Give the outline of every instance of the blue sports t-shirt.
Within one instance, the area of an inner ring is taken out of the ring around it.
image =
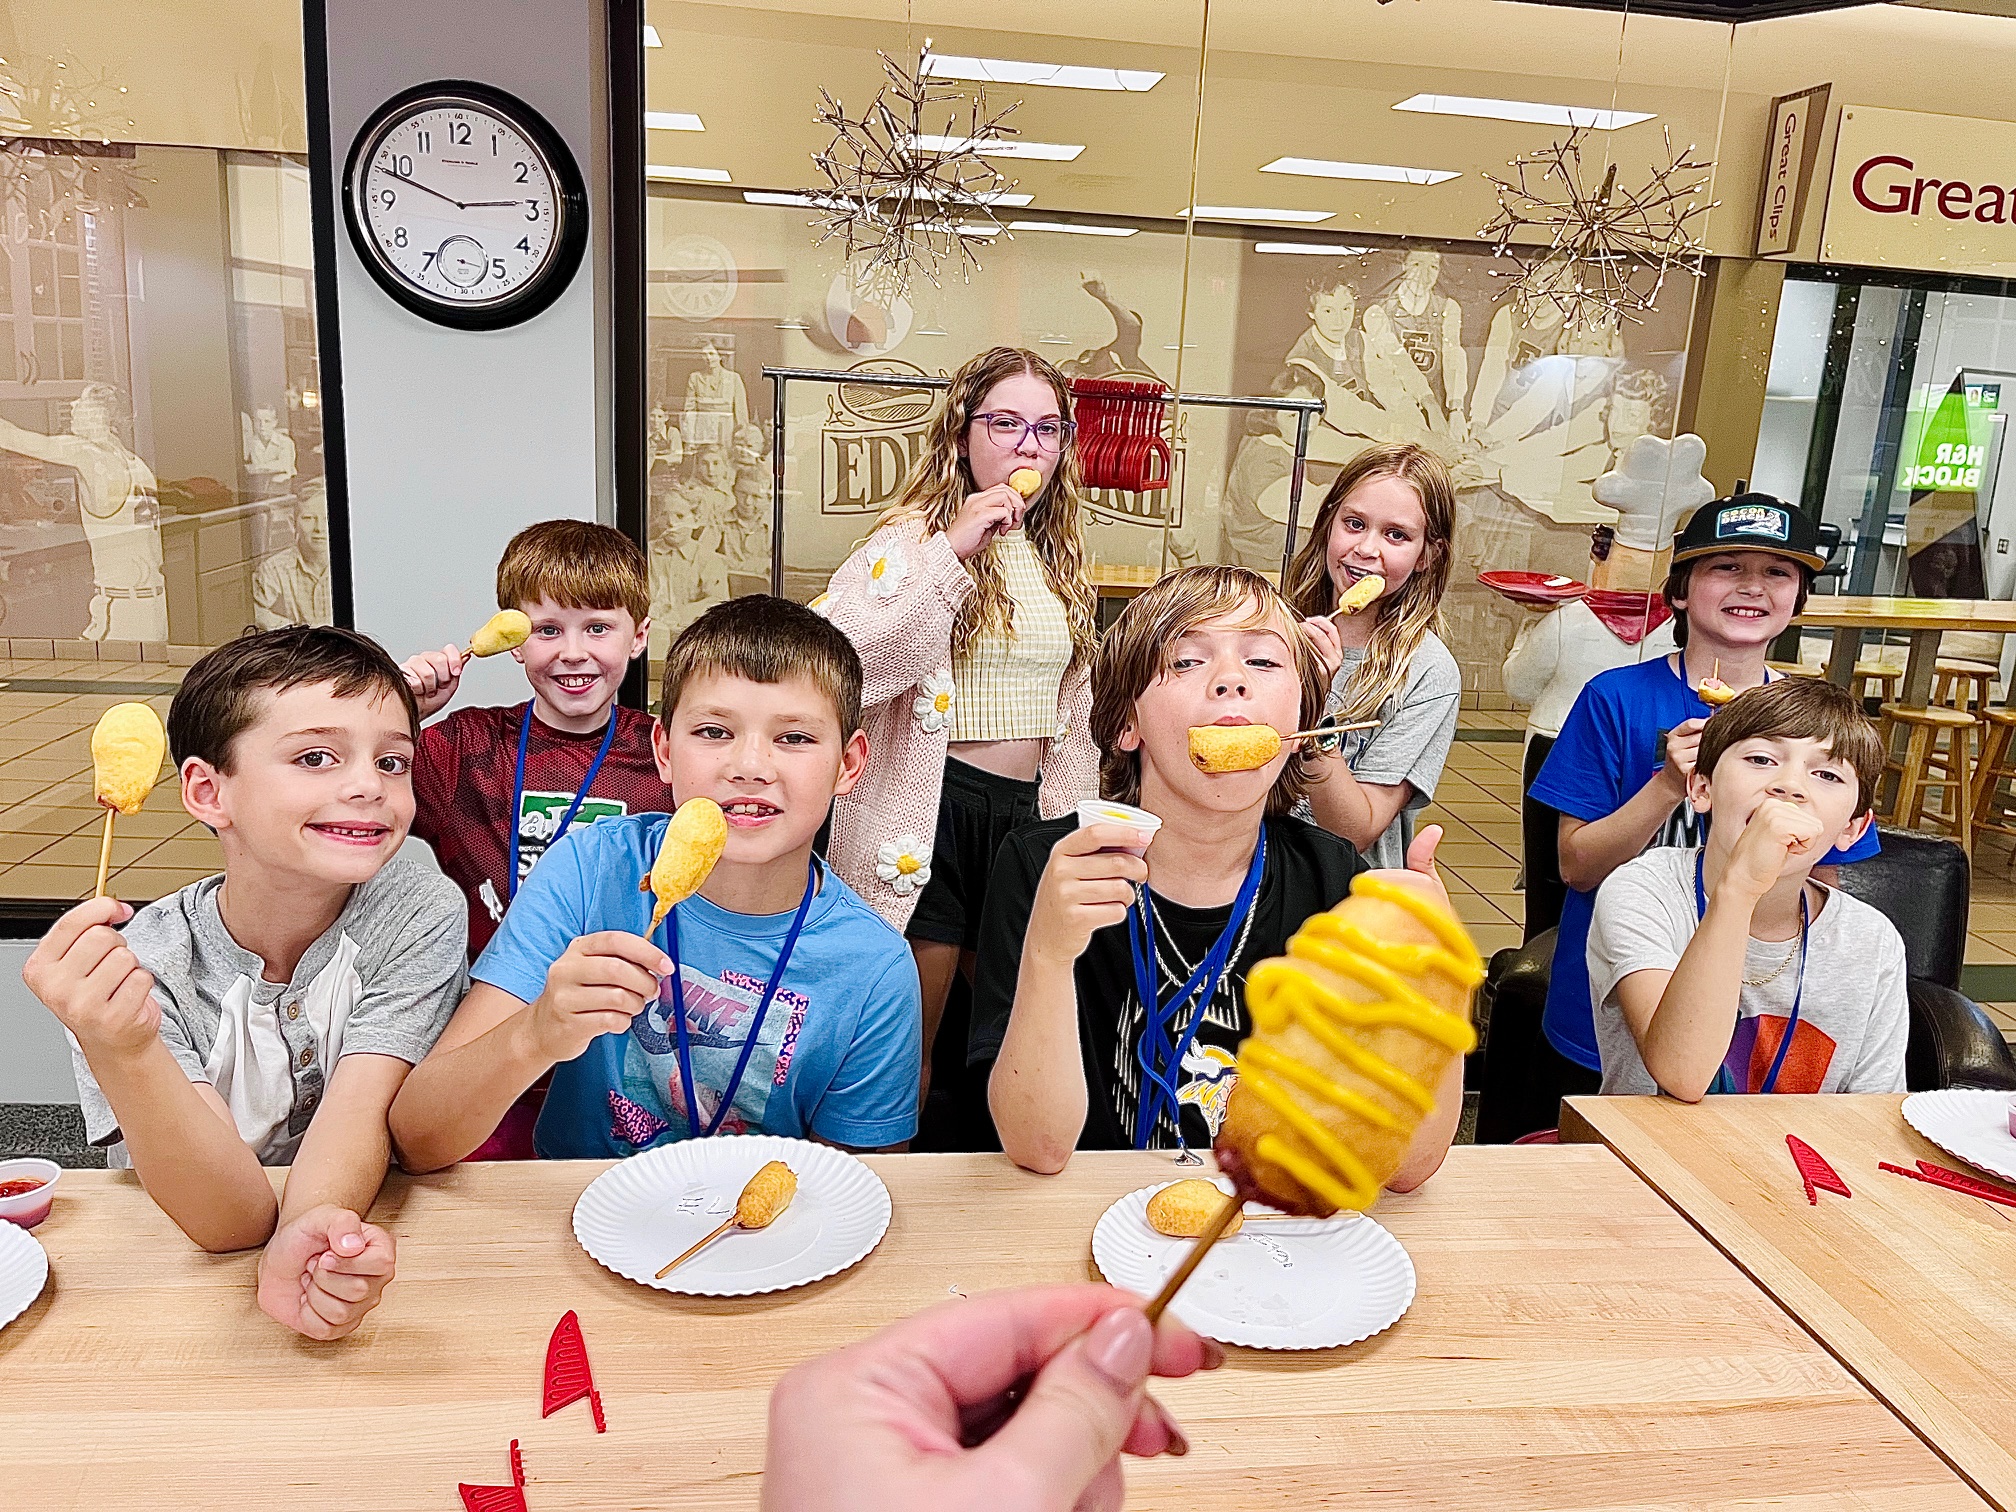
[[[1655,777],[1664,764],[1666,733],[1690,718],[1706,718],[1711,712],[1666,656],[1600,673],[1583,688],[1530,791],[1533,799],[1577,820],[1596,821],[1612,814]],[[1588,1069],[1600,1070],[1585,950],[1596,894],[1570,887],[1565,893],[1543,1024],[1547,1038],[1560,1053]],[[1683,801],[1645,848],[1699,846],[1705,838],[1706,820]],[[1830,851],[1818,864],[1828,865],[1868,859],[1880,850],[1874,826],[1848,851]]]
[[[908,1140],[916,1131],[921,1048],[920,993],[912,955],[902,938],[836,876],[822,867],[820,885],[720,1132],[807,1136],[856,1147],[880,1147]],[[609,819],[570,831],[534,868],[470,975],[529,1003],[543,991],[549,967],[576,937],[604,930],[646,931],[654,900],[640,890],[670,817],[653,814]],[[557,1066],[534,1135],[535,1151],[543,1158],[618,1158],[690,1136],[671,1013],[677,1001],[668,987],[624,1032],[598,1036],[578,1058]],[[796,910],[764,917],[732,913],[695,896],[676,906],[689,1047],[701,1125],[710,1123],[744,1044]]]

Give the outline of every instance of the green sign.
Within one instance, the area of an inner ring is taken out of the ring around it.
[[[1990,430],[1989,411],[1999,407],[1999,385],[1963,385],[1958,378],[1945,390],[1924,389],[1913,399],[1907,416],[1902,454],[1908,461],[1897,470],[1896,490],[1907,492],[1974,492],[1981,486]]]

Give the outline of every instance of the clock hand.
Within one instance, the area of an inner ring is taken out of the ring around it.
[[[389,177],[419,189],[456,206],[459,209],[465,209],[470,207],[458,200],[413,178],[389,169],[381,170]]]
[[[528,202],[525,199],[513,199],[501,201],[475,201],[462,204],[460,208],[503,207],[514,207]]]

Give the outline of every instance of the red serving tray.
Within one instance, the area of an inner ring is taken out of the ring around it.
[[[1588,585],[1572,578],[1527,571],[1496,570],[1477,573],[1477,581],[1517,603],[1539,606],[1550,606],[1579,599],[1589,593]]]

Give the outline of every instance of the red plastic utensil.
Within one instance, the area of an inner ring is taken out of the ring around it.
[[[504,1487],[457,1484],[466,1512],[529,1512],[524,1492],[525,1478],[519,1440],[510,1441],[510,1460],[512,1484]]]
[[[585,1397],[589,1400],[596,1431],[601,1434],[607,1431],[601,1398],[594,1384],[577,1313],[570,1309],[559,1321],[551,1336],[545,1362],[542,1408],[542,1418],[549,1417],[559,1410]]]
[[[1880,1169],[1961,1194],[2016,1208],[2016,1194],[1964,1174],[1922,1160],[1918,1162],[1920,1169],[1915,1171],[1887,1162],[1879,1163]]]
[[[1786,1142],[1803,1181],[1809,1204],[1817,1206],[1817,1190],[1827,1190],[1845,1198],[1853,1195],[1842,1179],[1825,1159],[1807,1143],[1793,1135],[1786,1135]]]

